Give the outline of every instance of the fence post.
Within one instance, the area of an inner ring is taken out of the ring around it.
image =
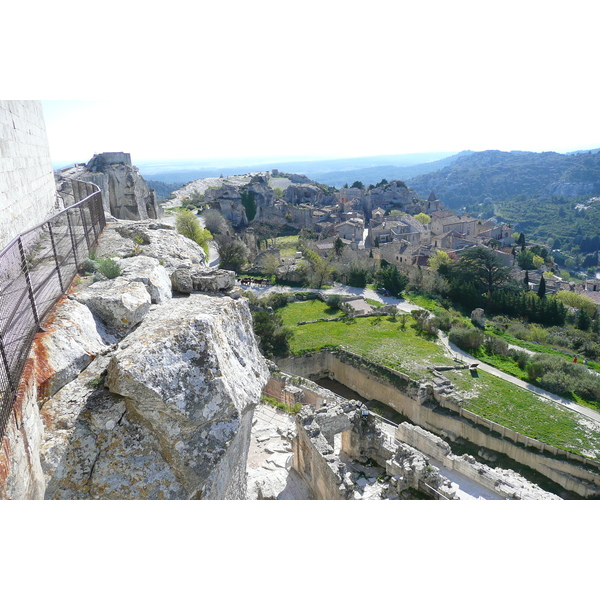
[[[75,239],[74,236],[71,222],[70,211],[66,212],[69,230],[72,246],[74,256],[75,260],[75,266],[77,269],[78,263],[78,259],[77,255]]]
[[[8,383],[12,393],[14,394],[16,393],[16,389],[11,376],[11,372],[4,344],[4,341],[0,332],[0,352],[2,359],[3,365],[5,369]]]
[[[55,242],[51,224],[48,220],[48,228],[52,247],[56,268],[60,286],[61,292],[64,294],[65,290],[60,270],[59,262],[55,244]]]
[[[39,328],[40,323],[34,296],[29,270],[26,259],[22,242],[21,237],[18,237],[17,241],[21,258],[22,270],[25,276],[26,281],[28,289],[28,293],[30,301],[35,322]]]
[[[81,216],[82,222],[83,224],[84,234],[89,254],[90,248],[89,235],[87,227],[87,221],[86,223],[85,213],[83,205],[80,205],[79,210]]]

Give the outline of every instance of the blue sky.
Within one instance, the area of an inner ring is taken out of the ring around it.
[[[487,2],[465,0],[416,2],[340,2],[336,0],[283,4],[266,0],[242,3],[225,0],[214,7],[199,8],[187,19],[188,5],[175,0],[169,13],[148,8],[143,13],[121,5],[118,21],[109,10],[95,15],[93,31],[104,32],[92,44],[82,31],[80,39],[49,38],[48,51],[60,55],[53,61],[49,56],[45,71],[32,59],[29,66],[37,77],[26,78],[23,87],[37,98],[94,97],[98,100],[44,101],[43,105],[53,161],[87,161],[95,152],[130,151],[134,160],[280,156],[342,157],[421,152],[498,149],[502,150],[563,151],[600,147],[596,100],[596,35],[593,2],[574,0],[569,3],[531,0]]]

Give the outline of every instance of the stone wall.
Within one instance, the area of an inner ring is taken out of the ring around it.
[[[48,142],[41,105],[40,101],[20,100],[0,100],[0,215],[0,249],[4,248],[18,234],[42,222],[53,212],[56,202],[56,192]]]
[[[377,400],[393,408],[406,417],[413,423],[447,439],[461,438],[486,449],[504,454],[519,463],[534,469],[559,485],[584,497],[597,497],[600,493],[600,474],[596,468],[587,468],[583,461],[557,459],[537,447],[528,448],[524,443],[516,443],[507,437],[503,438],[500,432],[490,430],[460,415],[457,407],[446,401],[443,408],[436,399],[432,387],[424,384],[420,385],[402,374],[397,374],[361,359],[355,359],[350,353],[335,353],[326,351],[278,360],[278,365],[283,371],[311,379],[329,377],[349,387],[365,398]],[[387,377],[377,373],[377,368],[389,372]]]

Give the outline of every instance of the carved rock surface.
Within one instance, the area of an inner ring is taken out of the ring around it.
[[[153,309],[140,327],[126,338],[113,356],[108,369],[107,384],[111,392],[124,396],[129,409],[137,421],[143,422],[159,441],[162,451],[185,486],[188,497],[217,498],[244,498],[246,490],[245,466],[250,439],[253,409],[268,378],[267,366],[257,347],[252,328],[252,320],[246,301],[193,295],[188,298],[176,298]]]
[[[143,283],[136,281],[130,281],[122,277],[97,282],[70,297],[85,305],[107,326],[118,333],[125,334],[144,319],[151,305],[151,297]]]

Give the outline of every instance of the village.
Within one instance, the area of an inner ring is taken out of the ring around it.
[[[177,191],[173,200],[162,206],[168,207],[193,202],[194,197],[205,210],[216,210],[226,218],[249,251],[249,263],[244,270],[249,273],[276,275],[278,280],[299,284],[302,278],[302,251],[290,256],[283,255],[277,247],[276,238],[296,232],[309,240],[308,245],[323,258],[339,256],[345,249],[345,260],[375,259],[394,266],[405,273],[415,267],[428,268],[432,257],[441,252],[451,261],[457,260],[464,249],[483,245],[493,250],[503,265],[513,269],[513,278],[537,292],[543,277],[546,294],[553,294],[561,290],[575,291],[600,305],[600,281],[593,279],[579,282],[567,281],[560,276],[560,270],[553,264],[550,249],[541,246],[544,259],[525,269],[519,264],[518,255],[526,247],[516,243],[519,236],[514,231],[514,226],[494,219],[480,219],[445,208],[433,191],[425,201],[401,181],[385,181],[366,187],[359,181],[338,190],[310,180],[302,175],[281,173],[274,170],[241,176],[193,181]],[[274,261],[278,266],[275,274],[273,267]]]

